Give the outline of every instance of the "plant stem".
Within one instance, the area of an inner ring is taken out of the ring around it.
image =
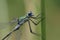
[[[42,40],[46,40],[46,24],[45,13],[45,0],[41,0],[41,17],[44,17],[44,19],[41,23],[41,30],[42,36]]]

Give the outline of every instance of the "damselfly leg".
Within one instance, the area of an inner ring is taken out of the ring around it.
[[[31,20],[33,24],[36,25],[37,25],[45,19],[46,18],[42,18],[42,19],[37,22],[37,23],[30,19],[30,22]]]
[[[37,25],[45,19],[45,17],[38,17],[41,15],[39,14],[35,17],[30,17],[36,20],[38,19],[42,19],[37,22],[34,22],[34,21],[30,19],[30,22],[31,20],[33,24],[36,25]]]
[[[30,26],[30,21],[28,19],[29,28],[31,33],[32,33],[31,24]]]
[[[29,19],[28,21],[29,27],[31,33],[36,35],[40,35],[32,31]]]

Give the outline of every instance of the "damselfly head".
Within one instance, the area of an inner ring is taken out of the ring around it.
[[[33,16],[33,12],[32,14],[31,10],[28,14],[29,17]]]

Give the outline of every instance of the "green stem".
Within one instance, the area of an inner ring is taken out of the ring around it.
[[[42,36],[42,40],[46,40],[46,19],[44,19],[41,23],[41,30]],[[41,0],[41,17],[45,17],[45,0]]]

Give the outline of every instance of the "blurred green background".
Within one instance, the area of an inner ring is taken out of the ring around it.
[[[60,40],[60,0],[46,0],[45,3],[45,4],[46,10],[45,8],[46,12],[46,40]]]
[[[32,11],[35,15],[36,15],[40,13],[41,13],[41,12],[41,8],[43,4],[41,4],[41,0],[0,0],[0,40],[12,30],[16,25],[16,23],[11,25],[8,24],[8,25],[5,23],[10,21],[15,17],[19,17],[23,16],[29,12],[31,9]],[[60,40],[60,31],[59,33],[60,29],[60,0],[43,0],[42,3],[44,1],[45,6],[44,9],[45,7],[44,11],[42,11],[43,13],[45,11],[46,22],[46,26],[44,26],[46,29],[46,40]],[[15,32],[6,39],[7,40],[7,39],[10,40],[42,40],[41,35],[41,23],[37,26],[35,26],[31,23],[33,31],[39,34],[39,36],[37,36],[33,34],[32,35],[29,31],[29,28],[27,23],[25,23],[19,30]]]

